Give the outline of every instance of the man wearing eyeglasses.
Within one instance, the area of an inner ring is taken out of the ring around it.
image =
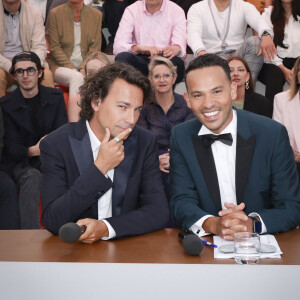
[[[43,69],[39,57],[33,52],[22,52],[13,57],[10,72],[18,84],[18,88],[12,93],[0,99],[0,103],[3,113],[3,118],[5,130],[1,169],[7,173],[14,179],[18,186],[20,191],[19,200],[22,229],[35,229],[40,228],[39,209],[40,187],[41,183],[40,160],[40,151],[39,146],[40,142],[46,135],[67,122],[64,100],[61,92],[57,89],[45,87],[39,84],[43,77]]]

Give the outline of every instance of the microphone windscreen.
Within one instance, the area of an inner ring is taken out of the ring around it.
[[[66,223],[68,224],[64,224],[59,230],[59,237],[65,242],[73,242],[77,241],[80,237],[82,233],[80,226],[75,223]]]
[[[185,251],[187,254],[195,256],[200,254],[202,252],[203,248],[203,243],[199,237],[197,235],[193,234],[189,234],[185,236],[182,242],[183,247]]]

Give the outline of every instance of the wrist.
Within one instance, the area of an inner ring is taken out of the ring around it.
[[[202,227],[204,231],[208,233],[217,234],[217,223],[219,219],[219,217],[210,217],[208,218],[203,222]]]

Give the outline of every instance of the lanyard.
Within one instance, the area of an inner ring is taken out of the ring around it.
[[[226,23],[226,27],[225,34],[222,40],[221,35],[216,23],[216,22],[211,6],[211,0],[208,0],[208,3],[212,17],[213,21],[217,34],[218,37],[221,41],[221,46],[222,50],[226,50],[227,45],[228,47],[228,42],[227,44],[226,39],[228,34],[230,21],[231,11],[231,5],[232,1],[230,1],[229,8],[228,17],[227,15]]]

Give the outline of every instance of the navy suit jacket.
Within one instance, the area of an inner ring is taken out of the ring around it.
[[[270,119],[242,110],[237,110],[237,137],[236,160],[236,193],[237,203],[245,202],[245,214],[255,212],[260,215],[266,226],[268,233],[273,233],[287,231],[297,226],[300,222],[300,191],[297,171],[293,154],[285,127]],[[178,226],[187,229],[204,216],[208,214],[216,216],[221,209],[221,201],[217,175],[211,147],[206,147],[198,133],[202,125],[198,120],[194,119],[175,127],[172,132],[170,149],[170,191],[171,195],[170,204],[171,215]]]
[[[83,218],[92,218],[97,219],[97,200],[112,187],[112,217],[106,219],[114,229],[117,237],[141,234],[164,228],[169,218],[169,211],[159,169],[156,140],[153,134],[136,126],[124,143],[125,159],[115,169],[113,182],[99,171],[93,162],[93,155],[85,121],[81,120],[76,123],[70,123],[48,135],[40,144],[43,177],[42,194],[43,222],[46,228],[56,235],[62,225],[69,222],[75,222]]]

